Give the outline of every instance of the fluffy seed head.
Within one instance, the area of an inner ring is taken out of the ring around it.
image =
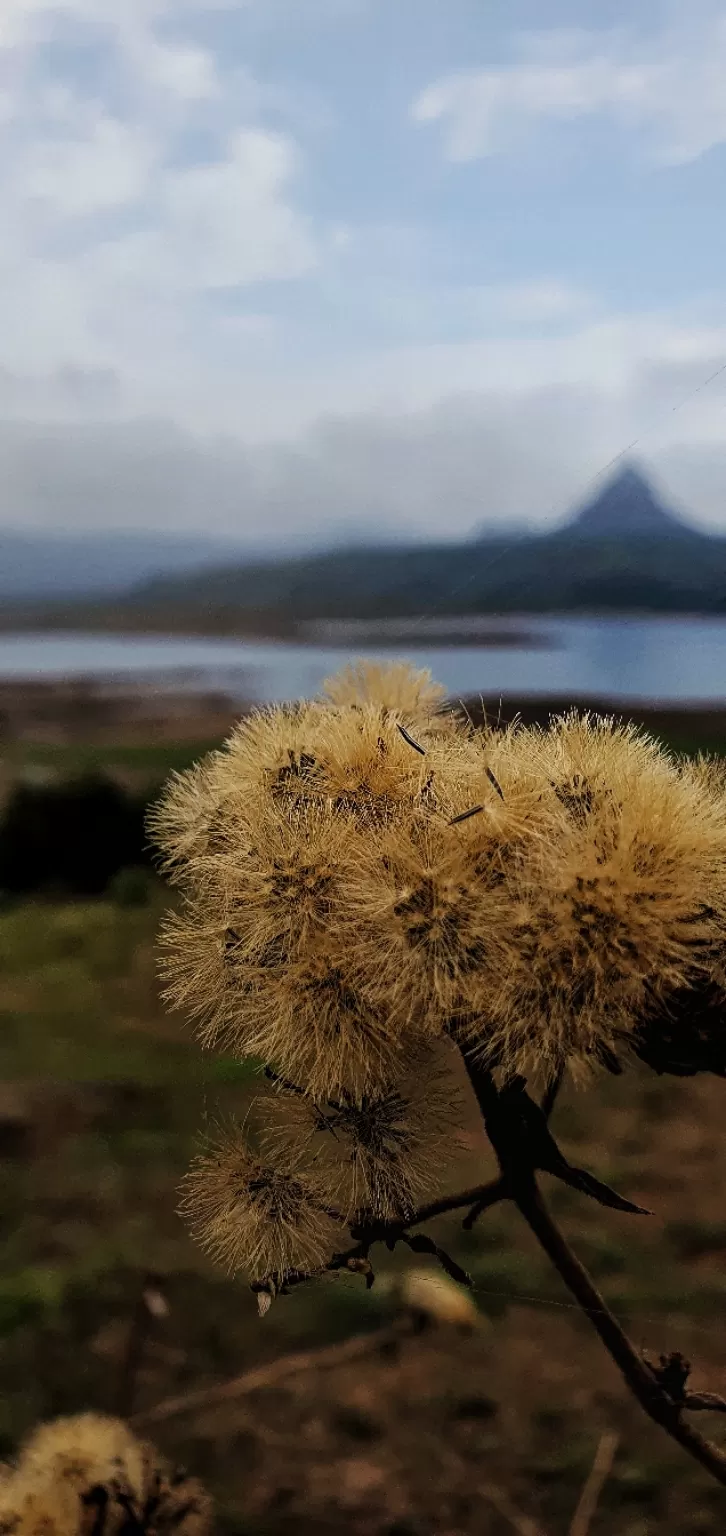
[[[21,1451],[21,1465],[24,1477],[37,1479],[39,1484],[49,1481],[54,1485],[65,1485],[82,1494],[95,1484],[109,1486],[118,1480],[138,1501],[143,1493],[144,1461],[142,1447],[126,1424],[119,1420],[89,1412],[56,1420],[39,1426],[30,1436]]]
[[[335,705],[358,707],[371,704],[402,719],[427,722],[441,710],[446,694],[445,689],[434,681],[429,670],[416,668],[405,662],[383,664],[364,660],[360,660],[347,666],[324,683],[323,696]]]
[[[143,1445],[145,1469],[143,1508],[144,1512],[143,1529],[150,1536],[167,1536],[175,1532],[182,1536],[208,1536],[212,1529],[212,1501],[203,1485],[184,1471],[175,1469],[152,1445]]]
[[[207,912],[223,919],[230,932],[238,961],[264,966],[289,964],[338,925],[359,856],[359,840],[354,827],[325,806],[310,806],[264,816],[254,830],[254,837],[246,834],[237,845],[230,832],[227,852],[199,868],[198,880]]]
[[[217,1140],[194,1162],[184,1180],[180,1210],[199,1244],[232,1274],[241,1269],[254,1281],[272,1280],[279,1284],[290,1271],[312,1272],[321,1267],[334,1249],[336,1228],[323,1203],[323,1191],[314,1169],[304,1167],[300,1158],[290,1154],[261,1158],[253,1151],[239,1126]]]
[[[417,715],[415,724],[425,754],[415,751],[402,733],[404,715],[372,700],[363,700],[354,708],[321,701],[257,710],[241,721],[221,751],[212,754],[189,772],[173,776],[148,823],[170,878],[193,887],[209,878],[218,861],[222,866],[257,844],[262,828],[276,812],[279,818],[316,807],[366,829],[400,818],[424,815],[440,805],[446,815],[447,780],[454,771],[461,740],[453,727],[445,732],[433,713]],[[433,685],[416,683],[414,694],[421,701]],[[401,677],[396,686],[405,690]]]
[[[344,1094],[333,1100],[316,1101],[284,1089],[267,1102],[266,1137],[271,1147],[289,1147],[314,1158],[331,1200],[350,1220],[406,1220],[419,1202],[440,1188],[459,1148],[464,1101],[460,1083],[452,1068],[452,1048],[445,1042],[420,1042],[413,1047],[397,1077],[391,1079],[386,1088],[355,1100]]]
[[[40,1488],[30,1486],[17,1474],[0,1491],[0,1533],[4,1536],[88,1536],[92,1528],[88,1511],[77,1494],[67,1487],[54,1487]],[[111,1515],[108,1528],[116,1536],[118,1525],[114,1528]]]
[[[162,797],[151,808],[147,817],[147,828],[152,842],[160,851],[160,868],[171,883],[182,884],[187,879],[189,869],[199,858],[211,858],[218,850],[218,833],[225,827],[222,811],[224,791],[218,781],[221,753],[213,752],[189,770],[173,773],[167,781]]]
[[[175,780],[154,821],[166,858],[185,894],[181,908],[164,926],[162,947],[168,999],[200,1021],[203,1042],[244,1054],[261,1054],[317,1093],[345,1091],[357,1096],[379,1087],[400,1044],[412,1010],[401,989],[383,987],[377,941],[368,933],[359,890],[367,851],[382,831],[447,821],[466,801],[476,751],[466,735],[430,730],[422,717],[413,739],[396,713],[370,700],[354,708],[322,702],[260,711],[241,722],[224,749],[183,779]],[[431,680],[393,669],[394,693],[411,687],[419,704],[433,700]]]
[[[407,1020],[397,1015],[391,1003],[371,981],[347,943],[345,929],[317,938],[311,933],[304,949],[280,963],[251,959],[241,929],[223,917],[211,922],[204,903],[195,899],[167,919],[162,936],[162,964],[169,982],[164,995],[168,1001],[196,1019],[202,1044],[242,1057],[254,1056],[274,1065],[316,1096],[346,1091],[355,1097],[385,1082],[405,1045]]]
[[[351,947],[398,1015],[438,1033],[454,1015],[473,1010],[485,1018],[503,972],[509,970],[515,909],[510,876],[534,846],[545,846],[563,821],[562,810],[552,796],[543,799],[541,779],[532,770],[523,736],[510,732],[469,742],[457,760],[456,814],[447,820],[430,818],[427,824],[385,828],[363,850],[349,900],[354,917]]]
[[[579,756],[571,755],[583,777],[568,804],[561,799],[562,778],[554,781],[566,818],[562,836],[536,849],[516,873],[515,888],[520,910],[513,934],[512,962],[497,1002],[495,1034],[504,1060],[514,1069],[534,1065],[554,1071],[567,1061],[575,1068],[587,1065],[635,1030],[653,1000],[685,985],[711,966],[714,946],[721,951],[726,930],[726,803],[706,793],[688,768],[679,769],[651,743],[601,722],[564,722],[544,744],[548,754],[563,746],[563,738],[575,738]]]
[[[479,988],[486,988],[488,972],[504,963],[510,914],[499,885],[472,880],[472,866],[463,853],[455,828],[428,828],[419,835],[396,831],[377,844],[362,863],[355,895],[361,912],[355,949],[395,1011],[437,1034],[451,1013],[459,1010],[475,977]]]
[[[0,1485],[0,1529],[4,1536],[93,1536],[127,1536],[130,1530],[147,1536],[208,1536],[211,1526],[211,1502],[199,1482],[171,1468],[152,1446],[141,1444],[124,1422],[89,1412],[39,1426],[22,1447],[17,1466],[9,1470]]]
[[[161,937],[162,968],[168,982],[167,999],[201,1022],[203,1040],[208,1044],[223,1042],[242,1055],[250,1052],[262,1026],[265,1035],[278,1007],[285,1015],[290,970],[326,942],[334,952],[350,887],[356,876],[356,833],[349,823],[324,807],[312,806],[262,817],[252,840],[247,831],[236,844],[231,827],[226,852],[196,865],[196,889],[163,925]]]
[[[406,1043],[405,1021],[397,1017],[386,999],[373,994],[369,978],[341,944],[333,948],[326,945],[309,951],[298,963],[284,968],[278,976],[266,978],[256,992],[257,1019],[253,1053],[274,1064],[316,1098],[346,1093],[357,1101],[387,1082],[397,1067]]]

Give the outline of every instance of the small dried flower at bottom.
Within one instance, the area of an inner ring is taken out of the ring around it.
[[[86,1412],[38,1426],[21,1449],[19,1459],[0,1484],[0,1531],[7,1536],[86,1536],[128,1536],[130,1530],[144,1536],[208,1536],[211,1526],[211,1501],[200,1483],[173,1469],[152,1446],[141,1444],[123,1421]]]

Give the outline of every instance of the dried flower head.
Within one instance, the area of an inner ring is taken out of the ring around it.
[[[283,970],[278,985],[271,979],[268,992],[258,991],[259,1012],[254,1054],[279,1066],[283,1073],[303,1085],[314,1098],[327,1097],[344,1091],[354,1100],[379,1089],[397,1070],[407,1044],[408,1026],[402,1010],[396,1013],[395,999],[388,999],[377,990],[355,956],[346,951],[341,934],[339,943],[312,949],[298,963]]]
[[[624,1036],[631,1036],[655,998],[663,998],[708,970],[713,946],[722,946],[726,920],[726,803],[709,794],[689,770],[677,768],[654,744],[604,722],[570,721],[559,723],[544,744],[545,754],[561,749],[568,738],[578,746],[566,764],[578,763],[589,793],[566,805],[563,835],[531,848],[528,858],[517,869],[513,884],[520,912],[512,937],[512,962],[497,1001],[494,1029],[502,1059],[513,1068],[536,1065],[546,1071],[591,1064]]]
[[[350,1220],[367,1221],[409,1219],[417,1203],[441,1188],[449,1168],[461,1149],[460,1132],[465,1102],[460,1081],[452,1067],[453,1048],[446,1042],[415,1042],[403,1066],[384,1088],[356,1099],[344,1094],[332,1100],[316,1101],[285,1086],[266,1104],[265,1143],[275,1149],[288,1148],[313,1158],[331,1200]]]
[[[576,825],[582,825],[612,800],[625,801],[636,785],[669,776],[674,764],[661,744],[633,724],[591,714],[572,711],[552,720],[548,728],[535,727],[521,734],[520,757],[542,792],[550,789],[568,817]]]
[[[316,810],[366,830],[397,819],[424,816],[438,807],[445,816],[451,798],[449,784],[459,773],[459,758],[465,747],[465,733],[435,725],[435,716],[416,718],[420,745],[407,731],[401,714],[374,702],[362,702],[355,709],[319,702],[257,710],[240,722],[223,748],[185,774],[174,776],[150,816],[149,826],[170,877],[192,890],[206,885],[217,869],[228,872],[232,862],[249,855],[274,821]]]
[[[395,1276],[388,1288],[392,1299],[418,1329],[437,1327],[451,1328],[466,1334],[473,1334],[482,1328],[484,1319],[470,1292],[446,1276],[414,1265]]]
[[[217,780],[221,753],[213,752],[187,771],[172,773],[167,781],[163,796],[151,806],[147,818],[147,829],[152,842],[160,851],[160,869],[171,883],[183,883],[196,860],[214,855],[217,850],[217,828],[225,791]]]
[[[164,997],[197,1020],[202,1043],[240,1057],[253,1056],[275,1065],[317,1096],[346,1091],[356,1096],[387,1080],[405,1045],[408,1019],[397,1016],[391,1004],[371,982],[347,943],[344,928],[307,944],[299,954],[277,964],[251,960],[238,928],[224,920],[210,921],[203,900],[189,901],[167,920],[162,935],[162,964],[169,981]]]
[[[207,1536],[211,1526],[211,1502],[199,1483],[172,1469],[151,1446],[141,1444],[124,1422],[90,1412],[45,1424],[36,1429],[21,1449],[18,1463],[0,1483],[0,1529],[4,1536],[104,1536],[163,1536],[174,1531],[180,1536]]]
[[[39,1485],[47,1481],[55,1485],[65,1485],[82,1494],[97,1483],[109,1488],[116,1483],[124,1487],[136,1501],[142,1497],[144,1480],[144,1458],[142,1446],[125,1423],[117,1419],[89,1412],[74,1416],[65,1417],[40,1425],[31,1435],[21,1449],[20,1466],[26,1480],[37,1479]]]
[[[367,848],[383,829],[423,827],[429,819],[444,822],[465,804],[478,753],[466,734],[428,732],[421,720],[422,746],[403,726],[397,714],[371,701],[354,708],[318,703],[259,711],[241,722],[224,749],[183,779],[174,781],[153,822],[165,856],[184,889],[184,904],[165,926],[162,941],[169,1000],[201,1021],[203,1042],[246,1054],[259,1053],[305,1081],[313,1093],[343,1091],[358,1095],[375,1089],[386,1075],[411,1011],[400,990],[382,988],[376,937],[368,934],[359,895]],[[416,698],[425,698],[432,685],[414,677]]]
[[[324,1189],[313,1165],[309,1166],[291,1150],[280,1151],[277,1157],[256,1155],[239,1126],[216,1139],[195,1161],[184,1178],[180,1211],[200,1245],[232,1274],[242,1268],[254,1282],[271,1279],[279,1284],[290,1271],[312,1272],[322,1267],[334,1248],[337,1228],[324,1203]]]
[[[200,860],[197,867],[197,889],[164,924],[161,937],[162,968],[168,980],[167,999],[201,1022],[203,1039],[208,1045],[223,1042],[239,1054],[259,1049],[259,1037],[267,1038],[270,1024],[284,1035],[290,970],[326,941],[333,951],[356,865],[356,833],[349,823],[322,807],[313,806],[261,818],[253,843],[245,833],[235,842],[237,827],[230,827],[228,848],[213,860]]]
[[[446,695],[445,689],[434,681],[429,669],[417,669],[405,662],[383,663],[361,660],[347,666],[324,683],[323,696],[334,705],[358,707],[371,704],[402,719],[427,722],[438,715]]]
[[[228,847],[212,861],[198,865],[197,881],[208,913],[218,915],[229,929],[237,960],[266,967],[291,963],[322,938],[336,931],[360,853],[360,841],[353,826],[326,806],[315,805],[262,816],[253,833],[236,838],[236,828],[228,828]]]
[[[509,969],[516,906],[511,877],[532,845],[545,847],[564,821],[561,809],[552,796],[543,797],[541,780],[532,769],[524,733],[508,732],[470,742],[457,759],[457,813],[445,821],[440,817],[421,824],[385,828],[365,846],[350,894],[350,905],[355,914],[350,946],[396,1014],[436,1033],[447,1027],[452,1016],[473,1011],[485,1019],[503,973]]]
[[[171,776],[159,801],[153,807],[148,818],[149,832],[162,857],[162,866],[170,879],[183,883],[195,883],[201,864],[209,865],[220,853],[224,858],[244,847],[258,825],[261,811],[278,804],[281,808],[309,803],[307,784],[316,767],[315,751],[319,724],[324,715],[319,705],[301,705],[256,710],[241,721],[222,750],[211,753],[189,770]],[[320,795],[313,790],[312,801],[320,801]]]
[[[149,1536],[165,1536],[177,1531],[180,1536],[210,1536],[213,1512],[211,1499],[201,1482],[182,1469],[176,1469],[150,1444],[143,1446],[145,1467],[142,1527]]]
[[[353,896],[358,905],[359,921],[350,938],[363,969],[369,970],[382,998],[387,996],[395,1015],[436,1033],[443,1029],[449,1016],[460,1009],[474,976],[485,989],[490,968],[505,964],[511,913],[498,881],[473,880],[473,869],[453,828],[428,826],[419,833],[394,830],[371,848],[361,866]]]

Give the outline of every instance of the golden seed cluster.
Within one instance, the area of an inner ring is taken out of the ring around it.
[[[304,1147],[306,1158],[315,1168],[336,1209],[348,1221],[404,1221],[441,1180],[461,1149],[459,1128],[466,1110],[455,1049],[447,1040],[420,1044],[412,1053],[399,1075],[390,1079],[387,1086],[358,1100],[343,1092],[339,1098],[322,1103],[279,1084],[274,1098],[265,1102],[263,1112],[267,1144],[290,1155]]]
[[[148,1536],[209,1536],[212,1523],[211,1501],[199,1481],[173,1469],[152,1445],[139,1441],[123,1421],[89,1412],[40,1425],[23,1444],[16,1465],[5,1470],[0,1482],[0,1531],[3,1536],[88,1536],[92,1531],[101,1536],[119,1536],[132,1529]]]
[[[234,1126],[217,1135],[193,1163],[183,1182],[181,1209],[199,1243],[232,1274],[243,1267],[253,1281],[271,1277],[280,1282],[288,1272],[320,1268],[335,1246],[336,1224],[325,1205],[327,1191],[313,1160],[306,1160],[301,1148],[289,1147],[276,1151],[270,1145],[254,1151],[243,1127]]]
[[[726,988],[726,776],[710,763],[680,764],[645,734],[609,720],[571,714],[543,729],[475,729],[444,705],[428,672],[360,663],[333,678],[315,701],[257,711],[240,723],[223,749],[171,783],[153,818],[153,833],[180,898],[161,938],[168,999],[196,1019],[204,1045],[266,1062],[281,1083],[259,1148],[237,1130],[200,1158],[185,1185],[184,1209],[201,1241],[222,1261],[259,1279],[322,1266],[335,1247],[335,1221],[403,1220],[437,1183],[462,1112],[452,1056],[460,1043],[505,1073],[583,1071],[628,1045],[660,1070],[686,1070],[689,1059],[726,1072],[718,1019]]]

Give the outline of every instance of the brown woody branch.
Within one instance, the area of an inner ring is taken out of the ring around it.
[[[682,1412],[691,1405],[685,1386],[687,1372],[680,1356],[664,1356],[658,1371],[638,1354],[548,1210],[536,1181],[537,1159],[522,1138],[516,1116],[512,1125],[507,1116],[506,1089],[498,1089],[491,1073],[468,1052],[465,1045],[460,1045],[467,1071],[510,1196],[585,1315],[590,1320],[635,1397],[649,1416],[721,1483],[726,1485],[726,1454],[683,1421]],[[702,1407],[705,1394],[693,1394]]]
[[[524,1078],[513,1078],[498,1088],[493,1075],[468,1048],[465,1041],[456,1040],[501,1171],[497,1179],[420,1207],[404,1222],[351,1224],[352,1247],[330,1258],[328,1270],[362,1272],[369,1287],[375,1279],[369,1256],[372,1245],[382,1241],[390,1250],[403,1241],[414,1251],[432,1253],[451,1276],[465,1283],[469,1279],[445,1251],[427,1237],[410,1231],[439,1215],[467,1208],[464,1226],[469,1228],[480,1214],[501,1200],[513,1201],[581,1309],[588,1317],[625,1381],[648,1415],[722,1484],[726,1486],[726,1454],[705,1439],[682,1418],[685,1410],[726,1412],[726,1400],[713,1393],[695,1393],[685,1390],[689,1367],[680,1354],[662,1356],[658,1368],[639,1355],[548,1210],[536,1180],[538,1171],[549,1173],[605,1205],[628,1212],[648,1214],[585,1171],[572,1166],[563,1155],[548,1127],[561,1079],[556,1077],[539,1106],[527,1093]],[[311,1278],[304,1273],[287,1275],[282,1291]],[[274,1295],[274,1287],[258,1282],[252,1289]]]

